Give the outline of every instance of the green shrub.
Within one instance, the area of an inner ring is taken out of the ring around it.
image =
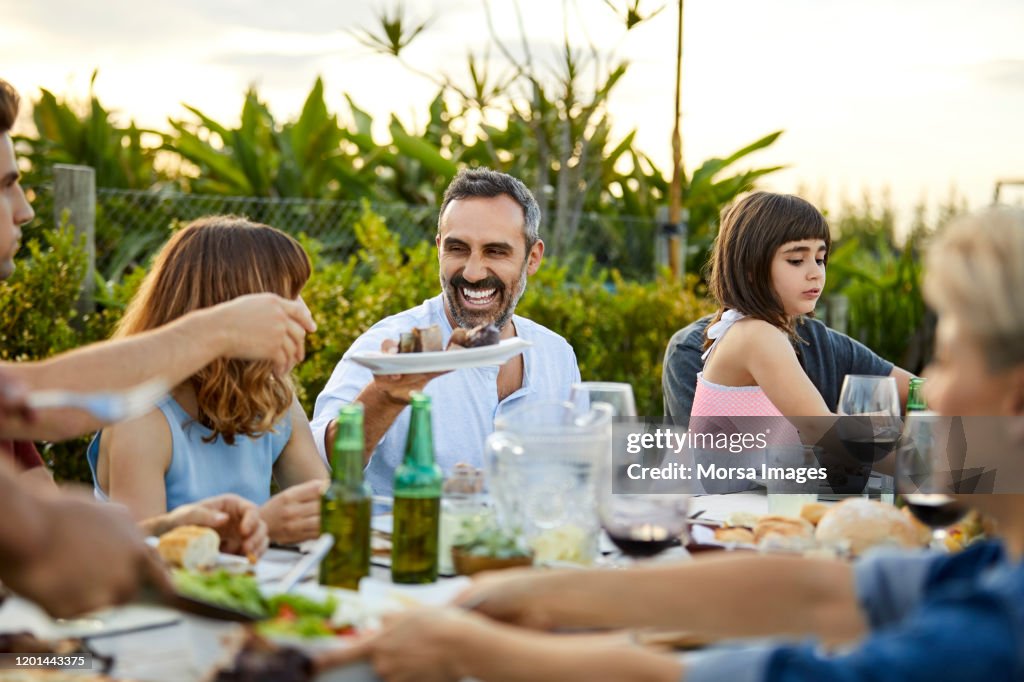
[[[848,311],[846,332],[886,359],[914,373],[920,372],[931,358],[936,318],[924,305],[921,287],[923,268],[921,257],[926,240],[939,231],[953,217],[967,210],[955,193],[938,206],[937,217],[931,224],[924,219],[927,212],[923,203],[915,208],[916,216],[908,234],[897,239],[895,212],[886,194],[879,203],[866,196],[860,204],[844,203],[836,214],[830,218],[837,239],[829,256],[827,290],[830,295],[842,295],[847,299]]]
[[[110,318],[102,314],[80,316],[75,308],[86,266],[85,254],[73,230],[64,220],[58,228],[46,231],[26,243],[19,255],[15,272],[0,288],[0,358],[6,361],[20,361],[44,359],[64,351],[105,337],[108,333]],[[89,440],[80,439],[64,443],[44,446],[40,449],[59,480],[90,481],[90,474],[83,453]]]
[[[533,278],[516,312],[546,326],[566,338],[574,347],[583,380],[618,381],[632,384],[638,413],[642,415],[662,415],[661,373],[665,348],[673,333],[695,319],[714,310],[711,302],[693,294],[694,279],[684,291],[665,272],[649,284],[623,280],[616,271],[591,273],[573,282],[566,280],[567,269],[548,263]]]
[[[438,287],[436,258],[431,244],[425,241],[410,248],[400,248],[398,237],[389,231],[381,218],[367,207],[353,229],[361,246],[357,254],[342,262],[326,262],[320,256],[317,242],[302,240],[314,263],[314,273],[302,294],[313,314],[319,329],[307,337],[307,358],[295,371],[297,390],[307,413],[311,415],[315,399],[328,380],[337,362],[356,338],[380,319],[414,306],[436,294]]]
[[[75,307],[86,265],[85,255],[71,227],[65,224],[44,234],[42,243],[39,239],[30,239],[23,247],[13,274],[0,289],[0,358],[6,361],[16,361],[44,358],[82,343],[83,320],[76,314]]]

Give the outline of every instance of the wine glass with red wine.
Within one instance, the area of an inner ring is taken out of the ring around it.
[[[933,530],[933,543],[942,540],[946,533],[945,529],[961,520],[969,509],[956,497],[958,474],[951,464],[947,446],[950,429],[950,419],[930,412],[916,412],[908,416],[897,455],[897,489],[908,507],[916,518]]]
[[[860,461],[870,464],[878,461],[894,451],[900,432],[900,404],[897,386],[894,377],[886,377],[859,375],[847,375],[844,379],[837,408],[838,413],[843,416],[860,416],[861,420],[840,420],[840,439],[854,457]]]
[[[600,515],[603,528],[611,540],[625,556],[635,559],[652,558],[670,547],[686,542],[689,496],[668,494],[610,494],[600,506]]]

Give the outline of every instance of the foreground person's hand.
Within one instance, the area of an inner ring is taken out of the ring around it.
[[[320,499],[327,484],[320,480],[312,480],[290,487],[274,496],[260,508],[260,515],[267,525],[270,540],[279,544],[293,544],[318,537],[320,530]]]
[[[36,413],[28,406],[26,401],[29,390],[26,384],[20,380],[13,377],[6,371],[0,371],[0,431],[8,421],[25,422],[33,422]]]
[[[560,577],[560,572],[542,572],[529,568],[523,568],[483,573],[474,579],[471,585],[458,595],[453,603],[458,606],[475,611],[496,620],[534,629],[549,630],[557,625],[549,609],[557,591],[556,584]]]
[[[16,593],[35,602],[55,617],[67,617],[131,600],[144,583],[151,583],[159,589],[170,589],[169,578],[154,551],[145,544],[142,534],[126,512],[114,505],[102,505],[74,494],[60,494],[39,501],[40,524],[43,534],[35,551],[20,557],[16,565],[5,570],[6,585]]]
[[[252,294],[233,299],[209,309],[226,336],[223,356],[251,360],[268,360],[274,363],[275,371],[280,375],[285,375],[304,358],[305,344],[305,334],[316,331],[316,325],[307,306],[301,299],[289,300],[273,294]]]
[[[459,680],[463,676],[458,667],[459,652],[470,632],[485,625],[480,617],[454,609],[424,609],[409,612],[384,616],[382,630],[364,638],[354,646],[325,652],[316,658],[319,670],[341,667],[364,659],[371,663],[377,676],[385,682],[443,682]]]

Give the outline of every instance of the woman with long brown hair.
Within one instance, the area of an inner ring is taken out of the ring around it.
[[[319,494],[328,472],[315,447],[306,417],[298,402],[289,377],[277,375],[269,362],[218,359],[173,389],[171,397],[144,417],[103,429],[90,445],[88,455],[98,495],[124,504],[139,518],[151,517],[216,494],[235,493],[262,506],[261,513],[275,542],[295,542],[315,536],[319,530]],[[117,327],[115,337],[130,336],[161,326],[188,313],[251,293],[272,292],[289,299],[298,299],[311,271],[308,257],[296,240],[274,228],[232,216],[216,216],[198,219],[175,234],[157,255],[155,262]],[[283,492],[270,498],[270,483],[273,476]]]

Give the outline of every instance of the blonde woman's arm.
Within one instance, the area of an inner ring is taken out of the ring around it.
[[[369,660],[377,676],[385,682],[412,680],[480,679],[495,682],[540,682],[570,680],[617,680],[623,682],[680,682],[683,678],[683,666],[675,655],[655,652],[635,645],[621,633],[589,635],[556,635],[534,632],[494,622],[463,610],[434,608],[385,616],[382,629],[349,647],[325,652],[317,657],[317,669],[326,670],[347,665],[359,660]]]
[[[908,371],[895,365],[889,375],[896,380],[899,395],[900,405],[905,407],[907,402],[910,380],[916,376]]]
[[[522,569],[489,573],[476,579],[455,601],[497,620],[533,629],[580,628],[611,629],[637,627],[681,629],[719,638],[760,637],[778,635],[817,636],[828,642],[854,641],[868,630],[858,599],[853,566],[843,561],[795,556],[719,553],[683,563],[631,567],[623,571],[581,570],[541,571]],[[700,589],[679,589],[681,585],[700,585]]]
[[[145,519],[138,524],[141,530],[148,535],[159,535],[183,525],[199,525],[215,529],[221,537],[221,551],[258,558],[265,552],[268,543],[267,528],[260,516],[259,508],[255,504],[236,495],[228,493],[204,499],[197,502],[180,506],[170,512]]]

